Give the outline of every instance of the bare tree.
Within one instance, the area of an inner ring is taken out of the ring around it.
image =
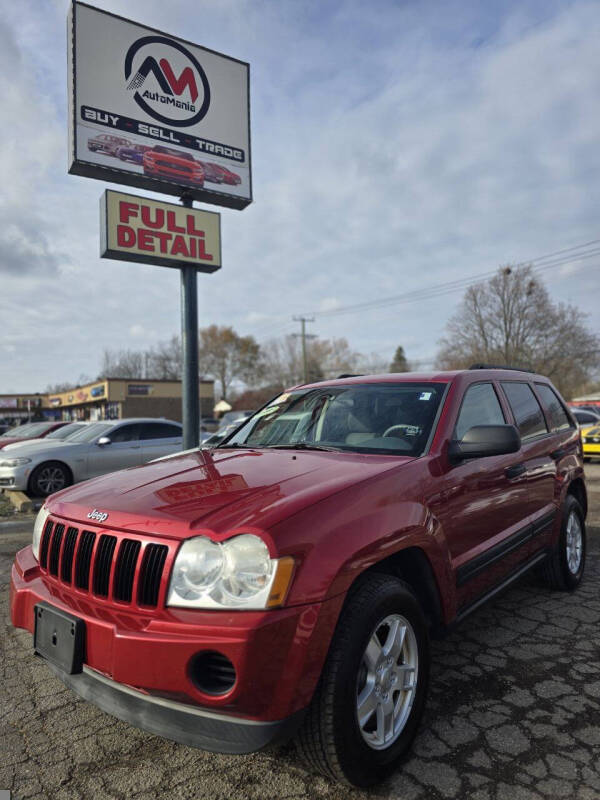
[[[150,351],[148,360],[149,362],[148,376],[156,379],[173,380],[181,380],[182,370],[182,351],[180,338],[174,334],[171,339],[165,342],[159,342],[157,346]]]
[[[73,382],[60,382],[55,384],[48,384],[45,389],[46,394],[56,394],[67,391],[73,388]]]
[[[468,288],[457,312],[448,323],[437,359],[437,367],[444,369],[464,368],[475,362],[520,366],[532,369],[551,378],[559,390],[570,397],[600,366],[600,339],[586,328],[582,321],[583,315],[573,306],[561,303],[553,304],[545,287],[534,275],[531,266],[515,268],[508,265],[500,268],[494,278]]]
[[[199,331],[200,336],[199,351],[199,362],[200,368],[204,373],[212,375],[220,385],[222,399],[227,399],[227,394],[233,382],[239,380],[251,385],[256,384],[262,374],[262,364],[260,356],[260,347],[253,337],[249,336],[244,337],[240,336],[230,327],[220,327],[215,324]]]
[[[278,339],[271,339],[262,346],[263,360],[263,375],[270,385],[284,387],[301,383],[305,380],[300,339],[291,335]],[[307,366],[308,380],[312,382],[336,376],[343,373],[355,372],[361,359],[361,355],[351,350],[345,338],[310,340],[307,344]]]
[[[147,360],[144,351],[125,350],[113,351],[105,349],[103,353],[100,375],[101,377],[120,378],[133,378],[140,379],[145,377],[145,367]]]

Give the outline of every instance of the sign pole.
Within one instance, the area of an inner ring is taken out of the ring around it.
[[[183,358],[182,379],[182,411],[183,433],[183,450],[198,447],[200,422],[199,405],[198,329],[197,282],[197,272],[195,266],[184,266],[180,268],[181,278],[181,323]],[[193,208],[193,201],[191,197],[184,195],[181,199],[182,205],[187,208]]]

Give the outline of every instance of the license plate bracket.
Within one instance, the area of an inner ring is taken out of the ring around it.
[[[81,673],[83,664],[85,641],[85,621],[71,614],[44,602],[40,602],[34,606],[35,621],[34,632],[34,652],[42,656],[68,674]]]

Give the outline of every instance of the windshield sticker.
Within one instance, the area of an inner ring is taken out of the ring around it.
[[[419,400],[424,401],[428,401],[432,398],[433,392],[422,392],[419,397]]]
[[[289,399],[291,395],[288,393],[284,393],[279,396],[270,402],[269,406],[272,406],[281,404],[285,402]]]

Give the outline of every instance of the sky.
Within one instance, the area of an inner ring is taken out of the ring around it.
[[[396,347],[403,344],[408,359],[426,365],[434,358],[447,321],[462,298],[460,291],[344,314],[330,312],[366,301],[377,301],[488,273],[503,263],[517,263],[600,239],[600,11],[598,2],[425,0],[407,2],[340,0],[97,0],[95,5],[250,63],[254,203],[242,211],[222,209],[223,269],[211,275],[199,274],[199,325],[229,325],[262,341],[300,330],[293,316],[313,314],[308,330],[322,338],[346,337],[354,350],[391,360]],[[99,259],[99,198],[106,187],[130,189],[67,174],[66,0],[0,0],[0,98],[5,133],[0,158],[0,392],[28,392],[99,373],[103,349],[146,348],[180,331],[180,294],[178,270]],[[600,255],[540,271],[553,300],[576,304],[592,330],[600,333]]]

